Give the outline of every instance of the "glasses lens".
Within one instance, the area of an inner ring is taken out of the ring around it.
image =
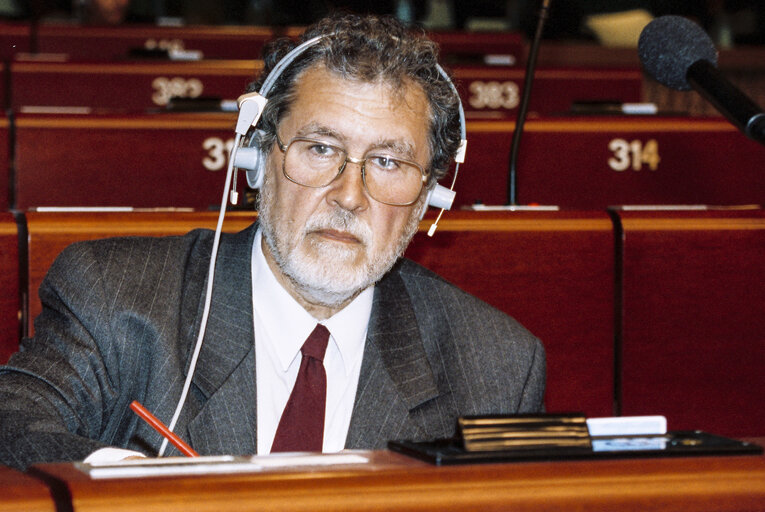
[[[287,177],[298,184],[311,187],[324,187],[333,181],[346,158],[346,153],[340,148],[319,141],[306,139],[294,139],[287,148],[284,159],[284,172]]]
[[[396,205],[405,205],[413,203],[419,197],[423,184],[423,174],[421,168],[413,163],[384,156],[376,155],[371,155],[366,158],[365,171],[366,186],[370,195],[380,202]]]
[[[377,201],[393,205],[407,205],[416,201],[422,189],[424,176],[421,168],[416,164],[382,155],[368,155],[365,160],[365,185],[370,196]],[[347,157],[347,153],[343,149],[318,140],[297,138],[291,141],[285,152],[284,158],[283,171],[287,178],[300,185],[317,188],[329,185],[337,176]]]

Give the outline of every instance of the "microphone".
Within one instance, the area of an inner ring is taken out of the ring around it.
[[[507,205],[513,206],[517,205],[517,162],[521,139],[523,133],[531,92],[536,67],[537,57],[545,23],[548,16],[551,0],[542,0],[535,34],[530,48],[525,75],[522,97],[519,106],[511,144],[510,158],[508,168]]]
[[[672,89],[684,91],[694,89],[711,104],[735,126],[750,138],[765,145],[765,114],[762,109],[725,78],[717,68],[717,59],[718,53],[711,39],[699,25],[683,17],[667,15],[657,18],[647,25],[641,33],[638,43],[638,51],[640,60],[646,73],[662,84]]]

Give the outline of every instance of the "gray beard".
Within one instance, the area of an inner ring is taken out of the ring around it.
[[[263,237],[278,267],[308,302],[326,307],[335,308],[345,303],[382,278],[402,255],[419,226],[419,215],[424,197],[418,202],[397,241],[375,254],[369,254],[373,236],[372,229],[353,213],[339,208],[329,211],[318,213],[311,217],[305,225],[296,229],[291,218],[282,218],[274,213],[274,200],[270,192],[268,173],[261,193],[259,216]],[[366,255],[365,263],[355,268],[351,266],[357,252],[345,249],[339,244],[311,239],[305,244],[306,234],[318,228],[337,229],[351,233],[361,241]],[[295,245],[290,246],[289,233],[296,233]],[[309,244],[314,253],[308,255],[304,250]]]

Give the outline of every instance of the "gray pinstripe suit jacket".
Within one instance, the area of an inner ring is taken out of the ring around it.
[[[80,460],[99,447],[113,445],[155,453],[162,439],[127,408],[136,399],[167,423],[176,405],[199,327],[212,239],[211,231],[198,230],[181,237],[147,238],[119,238],[73,244],[58,257],[39,291],[45,308],[35,321],[35,338],[23,341],[23,347],[0,372],[0,462],[21,468],[36,461]],[[450,285],[431,272],[407,260],[402,260],[377,284],[355,404],[346,444],[347,448],[384,448],[389,439],[429,439],[453,435],[457,416],[472,414],[534,412],[542,408],[545,376],[544,352],[539,341],[511,318]],[[246,454],[256,452],[255,374],[250,273],[250,251],[256,224],[240,233],[222,236],[211,313],[192,388],[176,430],[201,454]]]

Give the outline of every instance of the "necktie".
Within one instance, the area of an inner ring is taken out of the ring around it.
[[[296,381],[279,423],[270,452],[301,451],[322,451],[326,395],[326,373],[323,365],[323,361],[330,333],[323,325],[318,323],[301,348],[302,358]]]

